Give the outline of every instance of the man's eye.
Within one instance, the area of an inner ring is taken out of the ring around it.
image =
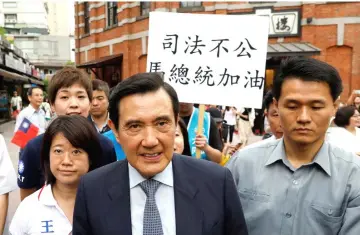
[[[69,98],[67,96],[63,96],[59,98],[65,100]]]
[[[317,110],[319,110],[323,108],[324,107],[319,106],[316,106],[312,107],[312,109]]]
[[[162,121],[158,123],[159,126],[163,126],[167,124],[167,122],[166,121]]]
[[[136,129],[140,128],[140,125],[138,124],[133,124],[129,126],[129,129]]]
[[[297,108],[296,106],[289,106],[286,108],[293,110]]]
[[[83,99],[87,97],[84,96],[78,96],[79,99]]]

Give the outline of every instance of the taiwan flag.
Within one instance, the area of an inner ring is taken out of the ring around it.
[[[39,128],[33,124],[26,118],[25,117],[21,124],[17,131],[16,131],[14,136],[11,141],[13,143],[21,148],[21,149],[25,147],[28,141],[29,141],[38,135]]]

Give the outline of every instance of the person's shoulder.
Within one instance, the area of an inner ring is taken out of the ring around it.
[[[244,147],[245,148],[241,149],[234,154],[237,156],[239,156],[250,157],[249,155],[253,155],[251,157],[256,157],[261,155],[269,151],[269,150],[273,150],[279,143],[282,140],[270,139],[271,138],[263,140],[260,141]],[[255,154],[255,156],[254,155],[252,154]]]
[[[242,150],[258,147],[266,148],[270,146],[268,145],[272,143],[277,143],[278,139],[277,141],[274,136],[272,136],[266,139],[262,140],[261,140],[257,142],[256,142],[244,147]]]
[[[356,155],[356,154],[345,149],[337,146],[337,145],[328,142],[329,147],[329,151],[330,157],[332,157],[337,168],[339,165],[340,164],[353,167],[357,169],[359,169],[358,170],[360,174],[360,157]]]
[[[32,209],[34,209],[40,205],[38,197],[41,190],[42,189],[40,189],[36,191],[23,199],[20,204],[19,207],[21,206],[23,211],[24,210],[29,212],[31,211],[35,211]]]
[[[103,166],[91,171],[82,177],[84,180],[84,182],[88,182],[92,183],[97,182],[103,182],[104,178],[106,180],[110,176],[107,176],[113,172],[124,169],[127,169],[125,168],[121,168],[125,166],[126,168],[127,161],[123,160],[120,161],[117,161]]]
[[[268,140],[266,139],[245,147],[241,149],[234,153],[234,154],[226,165],[227,167],[232,165],[232,166],[240,164],[244,166],[247,166],[260,164],[260,162],[265,162],[275,149],[277,147],[281,140]]]
[[[28,146],[34,147],[34,146],[40,150],[39,146],[41,146],[43,141],[44,135],[45,134],[41,134],[32,139],[28,142],[25,148]]]
[[[99,140],[101,145],[108,145],[112,147],[113,147],[113,145],[111,141],[108,137],[104,136],[104,134],[102,134],[98,133]]]
[[[29,104],[28,106],[27,106],[21,110],[19,114],[22,114],[20,113],[25,114],[30,111],[31,111],[31,108]]]

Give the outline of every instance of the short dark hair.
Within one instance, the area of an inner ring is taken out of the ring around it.
[[[182,134],[183,136],[184,145],[184,149],[182,153],[182,155],[191,156],[190,144],[188,134],[187,127],[185,123],[182,118],[179,118],[178,123],[179,126]]]
[[[99,167],[102,154],[102,150],[98,134],[88,119],[79,115],[62,115],[55,118],[48,127],[45,132],[43,139],[41,154],[41,166],[45,176],[47,184],[51,184],[55,183],[56,179],[52,173],[50,167],[50,150],[53,139],[57,134],[61,133],[74,147],[83,149],[88,155],[89,161],[89,171],[90,171]]]
[[[39,89],[43,91],[43,89],[38,86],[31,86],[28,90],[27,92],[27,96],[32,96],[33,90],[35,89]]]
[[[92,82],[92,87],[93,91],[104,91],[104,92],[106,96],[108,100],[109,98],[110,89],[108,83],[99,79],[93,79]]]
[[[164,89],[169,96],[172,102],[174,116],[176,121],[178,120],[179,108],[179,102],[177,94],[173,87],[164,81],[159,73],[139,73],[128,78],[124,80],[117,84],[115,88],[112,90],[109,102],[109,116],[111,120],[114,124],[116,129],[118,129],[119,123],[119,105],[121,100],[126,97],[131,95],[138,94],[143,94],[157,91],[160,89]]]
[[[356,110],[356,107],[354,106],[343,106],[338,109],[335,116],[334,123],[339,127],[345,127],[349,125],[350,123],[350,119],[354,114]]]
[[[263,104],[264,108],[267,110],[269,110],[270,105],[273,103],[273,98],[274,98],[273,94],[271,90],[269,90],[264,97]]]
[[[56,96],[58,91],[62,88],[67,88],[75,84],[78,84],[83,87],[86,91],[88,95],[89,100],[91,101],[92,97],[92,84],[90,79],[87,74],[83,71],[79,69],[72,67],[64,67],[64,68],[56,72],[50,80],[48,86],[48,95],[50,103],[50,104],[54,104],[55,102]]]
[[[273,90],[273,94],[276,100],[279,100],[281,94],[281,90],[283,82],[287,79],[300,79],[305,81],[323,82],[328,84],[330,89],[333,101],[336,101],[343,89],[342,82],[341,78],[337,70],[332,66],[324,62],[308,57],[289,57],[288,59],[284,59],[281,63],[279,71],[277,75],[274,80]]]

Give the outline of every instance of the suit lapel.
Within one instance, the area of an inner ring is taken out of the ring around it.
[[[191,175],[187,175],[185,170],[183,168],[183,163],[181,158],[175,154],[172,161],[173,163],[174,187],[175,205],[176,227],[176,235],[202,235],[203,211],[199,207],[196,202],[196,197],[198,190]]]
[[[128,162],[124,159],[119,166],[109,173],[108,177],[109,181],[109,187],[108,194],[110,202],[108,210],[107,218],[108,230],[106,234],[117,235],[119,234],[124,235],[132,235],[131,221],[130,198],[129,178],[128,167]]]

